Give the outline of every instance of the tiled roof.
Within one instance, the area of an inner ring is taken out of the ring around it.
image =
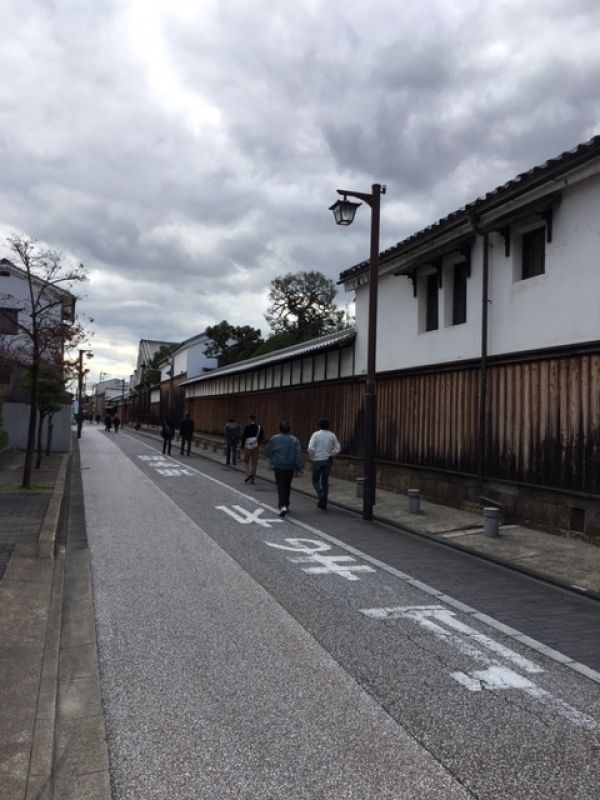
[[[590,161],[600,156],[600,134],[587,141],[518,175],[512,179],[446,216],[429,226],[415,233],[379,254],[380,261],[385,261],[402,252],[410,249],[450,227],[464,221],[468,221],[470,217],[484,212],[500,204],[533,188],[537,185]],[[368,259],[340,273],[339,284],[369,269]]]
[[[243,372],[280,362],[289,360],[293,357],[303,356],[343,346],[353,341],[356,335],[355,329],[351,328],[307,341],[260,356],[255,357],[213,370],[209,373],[191,378],[182,385],[187,385],[236,373]]]

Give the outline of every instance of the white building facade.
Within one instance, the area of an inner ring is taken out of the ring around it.
[[[488,233],[487,345],[490,356],[598,341],[600,333],[600,149],[598,137],[584,150],[589,160],[566,154],[547,169],[543,180],[535,169],[469,206],[381,254],[378,294],[377,371],[381,372],[479,358],[481,354],[484,233]],[[357,371],[365,372],[368,304],[368,265],[359,265],[340,276],[347,290],[356,291]],[[527,190],[526,181],[536,184]]]
[[[29,407],[27,395],[20,389],[31,341],[19,326],[31,328],[31,311],[30,288],[26,273],[7,259],[0,259],[0,390],[4,398],[3,416],[4,428],[8,433],[10,447],[26,448],[29,419]],[[58,288],[44,290],[47,296],[54,298],[55,305],[49,310],[48,317],[50,323],[73,322],[75,317],[75,298],[71,293]],[[71,405],[66,403],[64,409],[53,414],[52,450],[56,452],[70,452]],[[37,283],[43,283],[33,278],[34,290]]]
[[[416,468],[429,497],[457,502],[496,501],[513,518],[600,538],[600,136],[524,173],[380,254],[376,361],[379,401],[377,449],[382,483],[394,482],[393,472],[407,476]],[[341,273],[340,282],[356,295],[356,371],[365,374],[368,331],[369,264],[364,262]]]

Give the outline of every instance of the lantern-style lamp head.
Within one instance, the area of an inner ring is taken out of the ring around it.
[[[353,202],[347,199],[346,194],[342,200],[338,200],[328,209],[333,212],[336,224],[346,226],[352,224],[357,208],[362,204]]]

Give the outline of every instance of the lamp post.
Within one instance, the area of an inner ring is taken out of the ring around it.
[[[81,437],[83,421],[83,357],[86,353],[88,359],[93,358],[93,354],[91,350],[83,349],[79,349],[78,376],[78,404],[77,427],[77,438],[80,439]]]
[[[169,377],[169,389],[168,418],[171,424],[173,424],[173,388],[174,370],[175,360],[172,356],[169,362],[169,368],[167,372],[167,376]]]
[[[373,520],[373,507],[375,503],[376,471],[375,461],[377,428],[376,423],[376,343],[377,321],[378,279],[380,221],[380,196],[386,193],[386,187],[379,184],[373,184],[371,194],[337,189],[337,193],[344,198],[336,201],[330,208],[338,225],[352,225],[357,208],[362,204],[349,201],[348,197],[357,198],[371,207],[370,257],[369,268],[369,296],[367,342],[367,369],[365,387],[365,427],[363,519],[369,521]]]

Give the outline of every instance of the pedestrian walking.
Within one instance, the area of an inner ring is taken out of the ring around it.
[[[105,431],[110,432],[112,425],[112,419],[109,413],[105,417]]]
[[[329,420],[322,418],[318,421],[319,429],[311,435],[307,450],[312,463],[312,483],[318,498],[317,507],[322,510],[327,510],[330,470],[335,456],[341,451],[341,446],[335,434],[329,430]]]
[[[287,514],[290,504],[291,483],[294,476],[302,474],[303,466],[303,457],[299,440],[290,433],[290,423],[282,420],[279,425],[279,433],[272,437],[266,448],[266,453],[271,467],[274,471],[278,495],[279,516],[283,517]]]
[[[171,454],[172,438],[174,434],[174,428],[172,424],[168,418],[164,418],[161,430],[161,436],[163,440],[163,444],[162,451],[163,454],[167,453],[169,455]]]
[[[112,424],[114,428],[115,433],[118,433],[120,425],[120,418],[115,414],[112,419]]]
[[[191,456],[191,444],[194,431],[194,422],[189,413],[185,413],[184,418],[180,426],[181,445],[180,454],[184,455],[184,448],[187,452],[187,456]]]
[[[236,466],[236,458],[237,450],[240,438],[240,424],[230,417],[225,427],[226,465]]]
[[[257,424],[255,415],[249,415],[249,422],[244,428],[241,439],[241,447],[243,452],[246,465],[246,473],[245,482],[255,483],[255,479],[258,459],[259,446],[264,437],[264,433],[260,425]]]

